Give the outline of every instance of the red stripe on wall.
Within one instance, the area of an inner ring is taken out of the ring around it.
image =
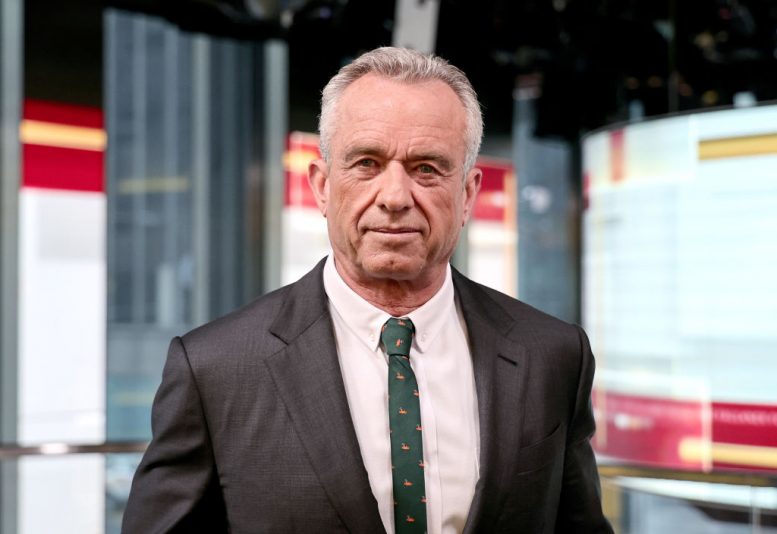
[[[477,220],[504,221],[507,204],[510,200],[509,193],[506,189],[506,182],[509,175],[512,171],[512,166],[509,162],[488,158],[479,158],[475,166],[482,170],[482,177],[480,193],[476,199],[473,211],[473,218]]]
[[[704,438],[704,405],[699,401],[689,401],[630,395],[597,390],[592,397],[594,406],[598,416],[597,424],[599,428],[593,442],[596,452],[611,457],[648,465],[682,469],[701,469],[701,462],[683,460],[679,453],[680,442],[686,438],[695,438],[700,440]]]
[[[300,132],[291,132],[286,138],[285,173],[285,183],[284,198],[285,206],[301,207],[317,209],[316,201],[307,179],[307,167],[310,162],[321,157],[318,145],[318,135]]]
[[[758,446],[777,447],[777,406],[761,404],[742,404],[715,402],[712,407],[713,429],[713,441],[754,445]]]
[[[593,440],[595,450],[601,454],[634,463],[684,469],[698,469],[702,467],[697,460],[684,460],[680,454],[680,446],[683,440],[688,438],[703,441],[705,437],[705,423],[710,422],[711,439],[713,443],[758,447],[777,448],[777,405],[711,402],[708,411],[702,401],[686,401],[624,394],[596,389],[592,397],[597,416],[598,431]],[[773,467],[754,465],[752,461],[746,465],[726,463],[713,459],[713,469],[725,468],[777,472]]]
[[[98,108],[68,104],[36,100],[26,99],[23,106],[23,119],[58,123],[76,126],[96,128],[102,129],[104,125],[104,119],[102,110]]]
[[[23,156],[22,160],[23,170],[23,187],[98,192],[104,192],[104,152],[24,144],[23,149]]]

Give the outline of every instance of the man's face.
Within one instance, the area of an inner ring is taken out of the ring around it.
[[[465,109],[455,94],[444,82],[434,81],[416,84],[406,84],[370,74],[359,79],[347,88],[338,103],[336,124],[330,144],[331,160],[328,166],[321,160],[311,163],[310,180],[320,209],[327,219],[329,235],[338,268],[345,278],[367,286],[379,279],[435,284],[444,276],[446,265],[455,247],[461,229],[468,218],[480,184],[481,171],[473,169],[464,177],[465,143]]]

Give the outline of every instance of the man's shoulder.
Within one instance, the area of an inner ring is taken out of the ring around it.
[[[581,356],[589,352],[586,334],[581,327],[553,316],[510,296],[459,275],[454,280],[463,313],[471,339],[487,334],[499,336],[506,341],[523,347],[528,355],[543,363],[544,368],[566,369],[570,376],[577,376],[582,362]]]
[[[185,340],[194,341],[211,337],[220,337],[226,334],[234,334],[242,331],[262,329],[267,329],[286,299],[292,284],[291,284],[254,298],[246,304],[240,307],[195,328],[182,336]]]
[[[184,346],[189,350],[208,352],[214,350],[221,354],[241,351],[248,347],[268,352],[278,349],[284,345],[284,334],[293,328],[302,329],[326,311],[326,299],[321,280],[321,263],[299,280],[295,282],[257,297],[242,307],[198,327],[182,336]]]
[[[494,318],[499,317],[519,325],[524,329],[530,328],[536,331],[548,331],[556,333],[569,333],[577,337],[577,326],[540,310],[525,302],[487,286],[474,281],[463,275],[454,271],[454,280],[458,295],[462,302],[462,307],[474,307],[481,313]]]

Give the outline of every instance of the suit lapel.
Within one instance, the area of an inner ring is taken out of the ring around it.
[[[472,355],[480,424],[480,475],[464,532],[492,531],[500,512],[517,455],[515,453],[520,446],[528,371],[528,363],[524,347],[512,339],[510,335],[516,322],[478,286],[454,271],[454,281],[467,327]]]
[[[269,370],[312,465],[331,502],[350,532],[384,532],[383,526],[362,459],[351,417],[337,355],[335,341],[322,280],[322,263],[290,289],[290,295],[271,328],[271,332],[287,344],[286,348],[266,360]]]

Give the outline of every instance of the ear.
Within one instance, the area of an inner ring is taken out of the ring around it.
[[[327,216],[327,205],[329,192],[328,169],[326,162],[322,159],[318,159],[311,162],[308,169],[308,181],[315,198],[318,207],[322,215],[325,217]]]
[[[464,185],[463,198],[464,207],[463,205],[462,227],[464,226],[471,216],[476,198],[481,186],[482,176],[482,172],[479,168],[474,168],[467,173]]]

